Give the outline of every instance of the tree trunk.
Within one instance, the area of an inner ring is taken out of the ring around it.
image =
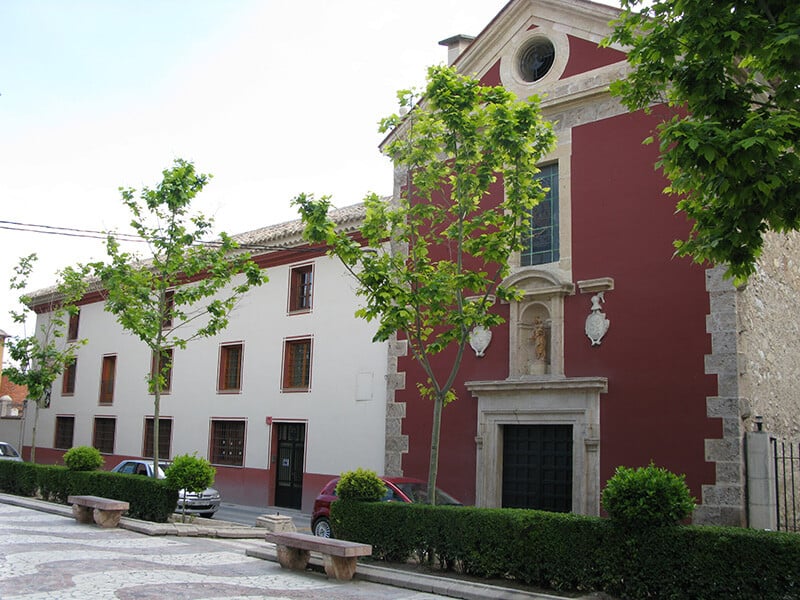
[[[31,452],[30,457],[30,461],[35,464],[36,439],[39,411],[39,401],[34,402],[35,407],[34,416],[34,420],[32,430]],[[22,449],[19,450],[22,451]]]
[[[445,395],[442,393],[437,393],[434,399],[434,407],[432,423],[431,442],[430,460],[428,480],[428,502],[432,505],[436,505],[436,486],[438,471],[438,465],[441,424]]]

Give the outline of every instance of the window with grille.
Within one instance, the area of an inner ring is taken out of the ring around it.
[[[77,366],[77,358],[69,362],[66,363],[62,375],[62,395],[71,395],[75,393],[75,389]]]
[[[99,400],[100,404],[109,404],[113,403],[115,379],[116,357],[114,354],[109,356],[104,356],[102,361],[101,382],[100,396]]]
[[[169,393],[171,390],[172,366],[173,360],[173,349],[165,349],[161,354],[160,364],[156,366],[156,353],[152,352],[150,373],[151,381],[155,377],[157,370],[160,370],[164,378],[162,382],[161,391],[163,393]],[[154,393],[154,388],[151,388],[151,393]],[[168,365],[165,372],[164,366]]]
[[[529,230],[523,237],[523,248],[521,252],[521,266],[539,265],[559,261],[559,226],[558,163],[542,167],[536,177],[546,191],[543,200],[531,210]]]
[[[211,424],[211,462],[221,465],[244,466],[245,421],[213,420]]]
[[[68,341],[78,340],[79,327],[80,311],[70,314],[68,328]]]
[[[291,269],[290,282],[290,289],[289,308],[290,312],[299,312],[311,310],[312,306],[313,278],[313,265],[305,265]]]
[[[74,435],[74,416],[56,416],[54,448],[66,450],[72,448]]]
[[[94,421],[93,442],[93,446],[98,449],[101,453],[108,454],[113,454],[114,450],[116,418],[96,417]]]
[[[218,390],[224,392],[238,392],[241,388],[242,360],[243,356],[243,348],[242,344],[221,345]]]
[[[160,459],[166,459],[170,457],[171,443],[171,436],[172,418],[159,418],[159,443],[158,447]],[[142,457],[153,457],[154,417],[147,417],[145,421],[144,439]]]
[[[311,338],[303,338],[299,339],[285,340],[284,355],[283,389],[289,391],[304,391],[309,389],[310,385],[312,346],[312,342]]]

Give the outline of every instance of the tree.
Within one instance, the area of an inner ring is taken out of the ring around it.
[[[677,255],[692,255],[696,262],[728,263],[728,274],[741,282],[753,273],[767,231],[788,232],[800,228],[800,159],[797,141],[800,137],[800,11],[795,0],[727,0],[716,2],[697,0],[621,0],[624,11],[607,43],[618,42],[631,48],[627,58],[633,69],[628,78],[611,86],[629,109],[648,109],[652,104],[664,102],[676,109],[676,114],[659,126],[661,158],[659,164],[671,182],[668,191],[680,198],[676,206],[694,221],[688,240],[676,241]]]
[[[34,335],[9,338],[4,345],[13,364],[3,370],[11,382],[27,387],[29,400],[33,401],[35,407],[32,433],[30,461],[35,462],[39,409],[49,407],[53,382],[75,362],[77,348],[86,343],[86,339],[67,339],[69,318],[78,313],[77,302],[82,298],[88,287],[87,279],[88,269],[67,268],[59,273],[59,281],[49,294],[39,294],[45,301],[37,304],[38,311],[42,316],[38,319]],[[10,290],[20,291],[25,289],[37,258],[35,253],[20,259],[10,283]],[[28,318],[33,299],[25,293],[18,298],[23,308],[20,312],[10,311],[13,322],[24,326]]]
[[[470,333],[476,327],[489,328],[502,323],[502,317],[490,309],[495,299],[510,300],[516,292],[501,284],[508,272],[510,253],[520,249],[532,207],[543,197],[536,175],[536,163],[549,151],[555,139],[549,124],[543,121],[535,98],[528,102],[519,101],[503,87],[488,87],[447,67],[431,67],[422,101],[416,104],[413,91],[405,90],[398,93],[402,110],[410,110],[406,116],[393,115],[382,121],[380,131],[393,133],[384,150],[408,174],[401,196],[389,205],[374,194],[365,198],[366,216],[360,232],[369,247],[363,252],[360,242],[339,231],[327,214],[331,204],[328,196],[318,200],[304,193],[293,200],[304,222],[307,241],[326,244],[357,280],[357,292],[366,302],[355,315],[378,324],[375,341],[385,341],[398,332],[406,339],[412,355],[427,375],[427,384],[419,387],[421,396],[433,400],[433,413],[428,487],[432,502],[437,478],[442,411],[445,405],[455,399],[454,385]],[[455,348],[454,360],[438,373],[431,359],[450,346]],[[502,175],[506,196],[489,198],[489,187]],[[404,252],[377,252],[388,240],[405,244]]]
[[[216,470],[206,459],[194,455],[184,454],[175,457],[165,474],[166,479],[169,485],[178,490],[184,501],[182,508],[182,521],[185,523],[187,498],[187,493],[200,493],[213,484]]]
[[[172,366],[172,348],[185,348],[190,341],[215,335],[226,328],[237,301],[252,287],[266,282],[266,277],[248,254],[239,250],[234,240],[223,232],[217,241],[207,242],[214,221],[190,212],[191,202],[207,183],[210,175],[196,173],[193,163],[177,158],[172,168],[162,172],[163,179],[154,190],[144,186],[137,201],[135,189],[121,189],[123,201],[133,215],[131,226],[139,237],[149,245],[149,258],[145,260],[123,250],[115,234],[108,234],[106,245],[110,263],[95,263],[93,267],[103,286],[106,310],[114,314],[121,326],[144,342],[152,353],[153,363],[148,378],[149,390],[154,399],[153,440],[154,477],[158,471],[160,398]],[[241,274],[244,278],[234,283],[233,277]]]

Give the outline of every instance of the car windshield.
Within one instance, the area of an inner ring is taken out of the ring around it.
[[[395,483],[395,485],[415,503],[428,503],[428,497],[427,484],[419,482],[407,482],[403,483]],[[436,505],[461,505],[460,502],[445,492],[437,488],[436,491]]]
[[[0,456],[17,457],[20,456],[15,449],[11,446],[7,444],[0,443]]]

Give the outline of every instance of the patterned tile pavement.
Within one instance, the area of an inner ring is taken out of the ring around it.
[[[126,600],[175,599],[198,600],[225,599],[230,600],[355,599],[432,600],[443,596],[412,591],[365,581],[337,582],[326,579],[324,575],[312,572],[296,573],[283,570],[277,564],[244,555],[251,542],[197,537],[150,537],[123,529],[103,529],[94,525],[78,524],[73,518],[36,511],[25,507],[0,504],[0,598],[4,600]]]

